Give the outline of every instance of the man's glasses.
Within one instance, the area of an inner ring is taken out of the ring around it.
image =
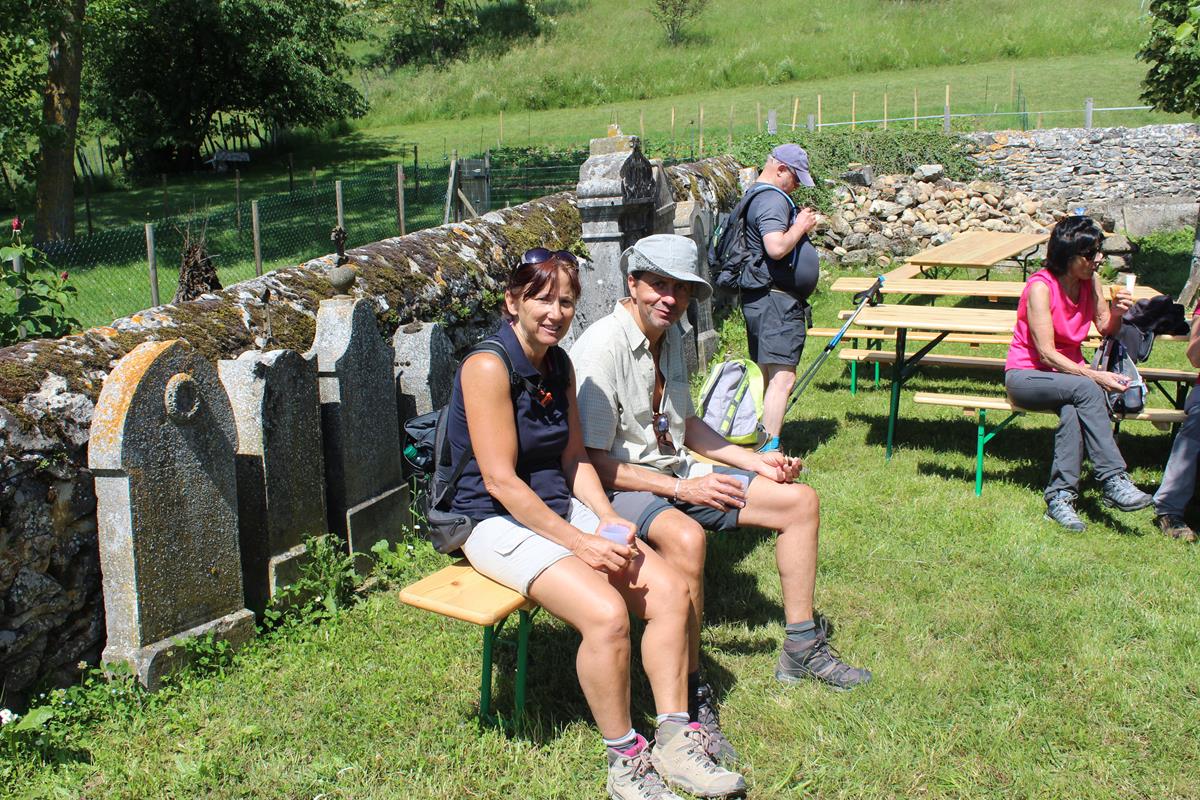
[[[521,265],[537,265],[555,258],[567,262],[573,267],[578,268],[578,258],[572,253],[565,250],[552,251],[546,248],[538,247],[526,251],[522,256],[521,261]]]
[[[669,419],[665,413],[660,412],[653,414],[653,427],[660,455],[674,456],[677,452],[670,434],[669,425]]]

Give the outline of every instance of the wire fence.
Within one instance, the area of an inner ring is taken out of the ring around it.
[[[333,251],[329,233],[337,223],[336,181],[199,211],[162,217],[141,226],[103,231],[62,241],[39,244],[56,272],[66,270],[77,293],[67,312],[85,327],[104,324],[153,305],[156,297],[162,302],[170,302],[177,288],[186,237],[202,237],[224,287],[252,277],[257,273],[254,217],[256,212],[259,249],[262,271],[298,264]],[[400,233],[396,168],[392,166],[368,171],[341,182],[343,218],[350,247],[393,237]],[[491,208],[513,205],[575,186],[580,165],[566,163],[548,166],[491,167]],[[404,185],[404,222],[406,233],[442,224],[449,165],[420,165],[420,187],[406,171]],[[156,282],[151,278],[151,241]]]

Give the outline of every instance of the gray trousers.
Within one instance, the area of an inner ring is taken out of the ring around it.
[[[1080,376],[1037,370],[1008,370],[1005,375],[1005,385],[1010,401],[1018,407],[1031,410],[1053,410],[1058,412],[1060,421],[1055,438],[1054,456],[1049,482],[1043,494],[1047,500],[1063,489],[1077,496],[1085,446],[1097,480],[1102,481],[1127,469],[1115,442],[1103,390],[1093,380]]]
[[[1197,462],[1200,457],[1200,386],[1191,388],[1185,404],[1186,419],[1180,428],[1173,444],[1160,486],[1154,496],[1154,505],[1158,515],[1183,516],[1186,506],[1192,497],[1196,482]]]

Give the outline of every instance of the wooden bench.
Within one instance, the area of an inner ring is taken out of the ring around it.
[[[1033,411],[1016,407],[1005,397],[928,393],[917,392],[913,397],[914,403],[958,408],[968,415],[974,413],[977,418],[975,496],[981,496],[983,483],[984,453],[986,444],[1018,417],[1031,413],[1057,413],[1053,411]],[[1140,414],[1113,416],[1114,423],[1119,426],[1120,422],[1127,420],[1149,421],[1157,427],[1166,428],[1183,422],[1186,418],[1186,412],[1180,409],[1145,408]],[[1009,417],[988,431],[986,416],[988,410],[1009,412]]]
[[[884,274],[885,284],[889,280],[897,280],[913,278],[923,272],[923,266],[911,263],[906,261],[898,267]],[[872,284],[874,279],[869,279]]]
[[[513,612],[519,612],[512,726],[519,724],[524,710],[528,644],[532,615],[540,607],[524,596],[479,574],[463,559],[412,584],[401,591],[400,598],[406,604],[483,627],[483,639],[479,717],[481,724],[499,724],[491,711],[492,692],[493,652],[504,624]]]
[[[1144,382],[1154,385],[1177,409],[1182,408],[1189,387],[1195,383],[1197,375],[1195,370],[1186,370],[1139,366],[1138,370]],[[922,365],[984,370],[1003,370],[1006,358],[929,353],[920,360]],[[846,348],[839,352],[839,358],[854,363],[889,364],[895,362],[895,353],[891,351]],[[851,383],[851,394],[856,393],[856,376],[852,370]],[[1169,392],[1162,384],[1175,383],[1175,392]],[[878,374],[876,374],[876,385],[878,385]]]

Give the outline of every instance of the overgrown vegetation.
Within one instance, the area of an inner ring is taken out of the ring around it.
[[[1162,110],[1188,113],[1195,117],[1200,115],[1200,3],[1195,0],[1153,0],[1149,3],[1150,31],[1137,57],[1150,65],[1144,84],[1143,100]]]
[[[68,272],[57,273],[41,251],[22,242],[20,220],[14,219],[12,223],[12,238],[10,246],[0,247],[0,284],[5,290],[0,296],[0,348],[25,339],[61,337],[78,330],[80,323],[68,311],[67,307],[76,293],[76,288],[68,283]],[[22,263],[21,271],[17,270],[17,263]]]
[[[684,41],[685,37],[684,27],[687,23],[700,15],[708,4],[710,0],[651,0],[650,13],[663,28],[668,43],[672,45],[679,45]]]

